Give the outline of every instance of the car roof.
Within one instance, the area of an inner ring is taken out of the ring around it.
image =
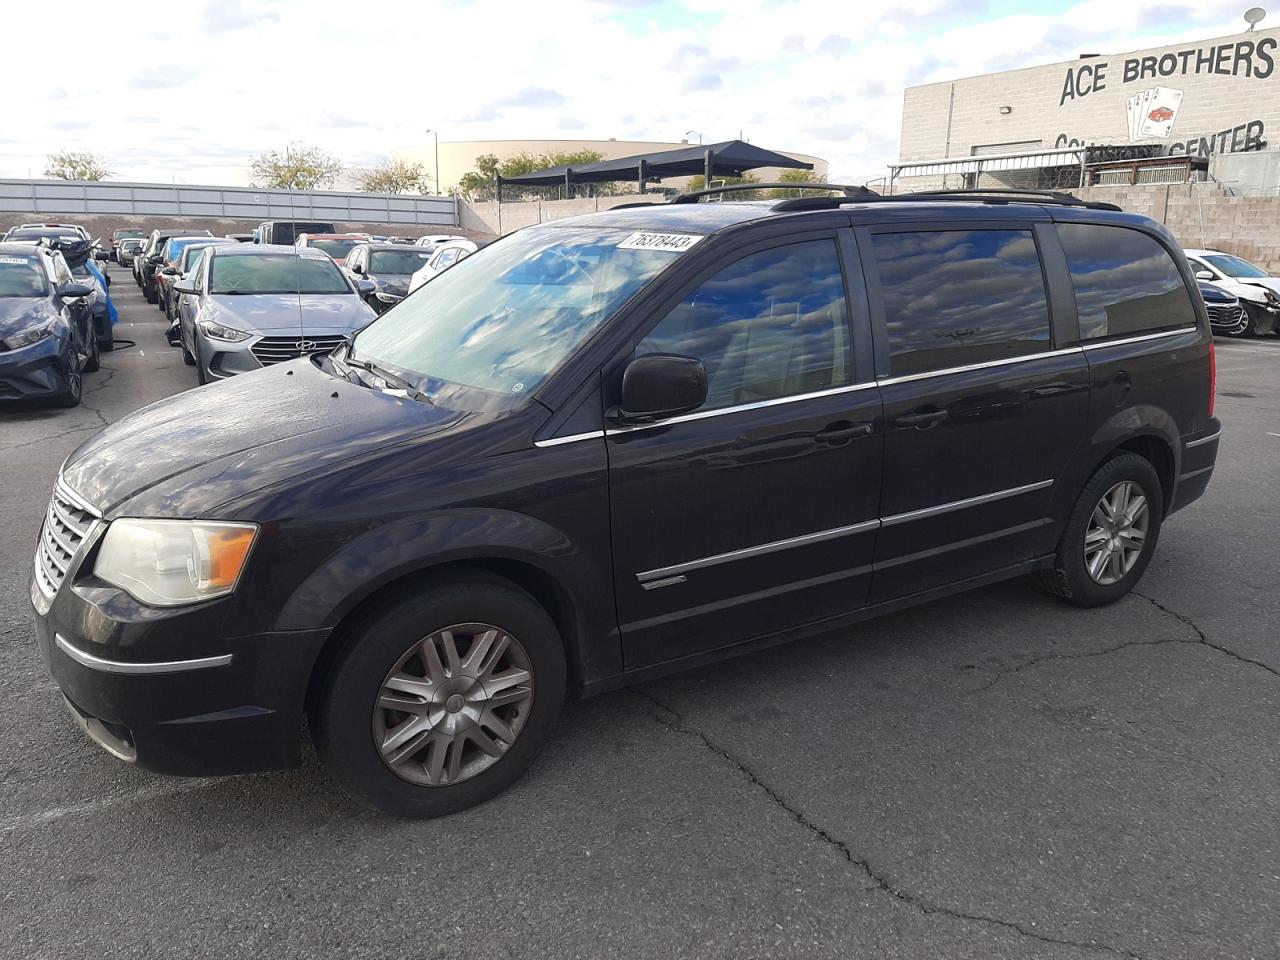
[[[423,251],[416,251],[413,244],[409,244],[373,241],[367,241],[360,245],[367,247],[372,251],[387,251],[398,252],[405,251],[421,253]]]
[[[0,242],[0,256],[19,256],[36,261],[43,252],[48,252],[48,248],[43,248],[27,243],[8,243]]]
[[[317,259],[328,256],[322,252],[311,252],[293,245],[277,244],[254,244],[227,243],[214,245],[214,249],[217,256],[248,256],[272,254],[277,255],[289,255]]]
[[[1183,248],[1183,252],[1187,255],[1192,256],[1217,255],[1223,255],[1234,256],[1223,251],[1212,249]]]

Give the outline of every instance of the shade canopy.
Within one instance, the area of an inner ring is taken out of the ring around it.
[[[507,178],[499,178],[499,183],[529,186],[551,186],[633,180],[637,181],[703,174],[737,176],[748,170],[766,167],[775,168],[813,170],[813,164],[797,160],[780,153],[758,147],[741,140],[732,140],[713,144],[693,145],[676,149],[603,161],[578,167],[555,167]]]

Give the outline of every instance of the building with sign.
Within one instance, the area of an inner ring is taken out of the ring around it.
[[[891,177],[901,190],[932,186],[988,185],[1073,187],[1093,185],[1185,182],[1213,173],[1215,180],[1241,182],[1248,193],[1276,192],[1276,164],[1259,155],[1280,147],[1280,28],[1169,46],[1111,54],[1084,54],[1077,60],[912,87],[905,91],[899,163],[891,167]]]

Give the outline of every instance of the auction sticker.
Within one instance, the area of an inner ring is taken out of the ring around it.
[[[703,238],[702,236],[683,234],[639,232],[630,235],[618,244],[618,249],[657,250],[671,252],[683,252],[689,249]]]
[[[0,257],[0,264],[26,265],[30,261],[24,258],[13,257],[9,257]]]

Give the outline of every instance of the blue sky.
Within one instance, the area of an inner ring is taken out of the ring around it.
[[[537,5],[503,0],[362,0],[187,0],[143,16],[87,0],[60,0],[60,16],[94,28],[58,33],[56,70],[51,71],[47,12],[33,4],[6,4],[6,73],[46,79],[9,98],[0,132],[0,176],[39,175],[47,153],[64,147],[102,153],[121,179],[244,184],[252,155],[296,141],[322,146],[350,165],[370,165],[400,146],[425,142],[427,128],[439,129],[442,139],[680,139],[692,129],[711,142],[743,134],[759,145],[814,154],[829,160],[833,177],[862,180],[880,176],[896,156],[903,86],[1073,58],[1081,52],[1114,52],[1236,32],[1246,2],[1161,0],[1053,2],[902,0],[870,8],[818,0],[552,0]],[[80,75],[66,64],[88,64]]]

